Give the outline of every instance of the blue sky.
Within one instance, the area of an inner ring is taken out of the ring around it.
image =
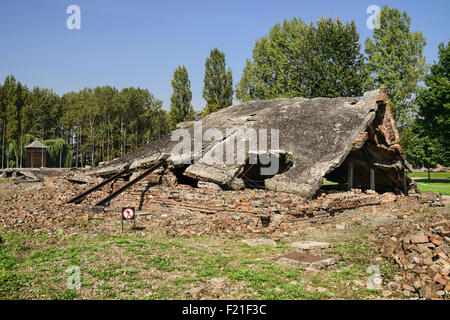
[[[216,1],[212,0],[170,1],[150,0],[146,1],[130,0],[29,0],[0,1],[0,82],[10,73],[30,88],[36,85],[52,89],[59,94],[88,87],[107,84],[121,88],[131,86],[146,88],[164,102],[164,108],[168,110],[172,89],[170,84],[175,68],[182,63],[187,67],[191,81],[194,109],[201,110],[205,103],[201,96],[204,72],[204,63],[211,49],[216,47],[226,53],[227,65],[232,68],[234,84],[239,81],[246,59],[250,58],[255,40],[266,35],[273,24],[296,16],[308,23],[322,17],[339,17],[344,21],[355,20],[362,42],[373,33],[365,26],[369,16],[366,12],[367,6],[385,4],[407,12],[412,20],[411,31],[421,30],[428,42],[424,51],[428,64],[437,59],[437,47],[440,42],[449,40],[450,22],[448,15],[450,11],[450,0],[400,0],[385,2],[370,0],[307,0],[262,0]],[[69,30],[66,26],[67,15],[66,8],[73,3],[81,8],[81,30]]]

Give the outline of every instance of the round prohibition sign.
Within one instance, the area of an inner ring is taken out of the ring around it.
[[[123,219],[128,220],[133,219],[135,214],[134,210],[130,208],[125,208],[123,211],[122,216],[123,214]]]

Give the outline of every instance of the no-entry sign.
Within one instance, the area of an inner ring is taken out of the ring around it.
[[[125,208],[122,208],[122,219],[126,220],[130,220],[135,218],[135,212],[134,207],[129,207]]]
[[[126,207],[122,208],[122,217],[121,221],[122,227],[122,233],[123,231],[123,224],[124,220],[126,221],[133,220],[134,222],[134,230],[136,227],[135,208],[133,207]]]

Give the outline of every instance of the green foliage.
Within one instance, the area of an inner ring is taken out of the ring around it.
[[[424,156],[425,158],[424,148],[425,140],[420,137],[421,129],[416,125],[412,125],[400,129],[400,135],[401,139],[400,144],[405,152],[408,161],[413,167],[420,168],[425,165]]]
[[[60,118],[62,113],[61,99],[57,94],[50,90],[45,88],[34,87],[30,94],[28,102],[25,109],[25,114],[26,124],[24,127],[26,132],[36,137],[49,137],[53,135],[56,127],[58,127]]]
[[[408,161],[416,167],[433,167],[438,163],[444,166],[450,166],[450,80],[449,76],[450,72],[450,52],[449,45],[444,45],[442,42],[439,46],[439,61],[434,64],[431,68],[431,72],[425,78],[425,85],[427,86],[419,91],[416,99],[419,107],[419,111],[418,116],[413,124],[400,130],[401,138],[401,144],[407,155]]]
[[[407,160],[416,168],[428,167],[433,168],[437,163],[445,165],[448,160],[448,150],[445,149],[438,138],[430,138],[423,129],[423,128],[416,123],[410,126],[405,127],[400,131],[401,139],[400,143],[407,156]]]
[[[203,97],[207,103],[202,113],[203,117],[211,113],[232,105],[233,99],[232,74],[230,69],[226,70],[225,54],[216,48],[210,51],[210,57],[207,58],[205,64],[205,71],[204,82]]]
[[[181,122],[193,120],[194,112],[193,108],[191,104],[192,97],[192,93],[190,87],[190,82],[187,71],[185,66],[178,66],[174,73],[173,79],[171,83],[173,88],[173,93],[171,97],[171,102],[169,114],[170,122],[170,129],[172,130],[176,129],[176,125]]]
[[[15,141],[12,142],[8,144],[6,148],[9,153],[9,156],[5,159],[7,160],[9,159],[8,165],[10,166],[8,167],[16,167],[16,163],[17,165],[19,162],[15,160],[17,151],[15,150],[16,146],[15,145]]]
[[[236,87],[236,97],[242,101],[258,99],[270,99],[280,97],[294,97],[298,96],[311,98],[316,97],[361,96],[364,82],[364,72],[363,57],[360,51],[359,36],[354,22],[348,23],[343,23],[338,19],[321,19],[317,21],[316,26],[306,24],[295,17],[291,21],[285,20],[282,25],[278,24],[272,27],[268,35],[258,40],[253,48],[253,60],[247,60],[242,77]]]
[[[443,178],[450,179],[450,172],[430,172],[430,178],[436,178],[438,179]],[[414,173],[410,173],[407,175],[411,178],[428,178],[428,172],[412,172]]]
[[[367,65],[367,74],[366,89],[371,90],[384,86],[388,88],[388,93],[394,116],[400,126],[412,121],[414,114],[413,103],[411,102],[413,95],[418,89],[418,84],[423,78],[427,70],[425,62],[425,58],[422,54],[426,41],[421,32],[410,32],[410,28],[411,20],[405,12],[401,13],[398,9],[389,8],[386,4],[380,12],[379,20],[380,26],[374,29],[373,35],[373,39],[367,38],[365,42],[365,52],[368,58]]]
[[[16,81],[13,75],[9,75],[5,79],[2,89],[1,100],[1,108],[3,116],[6,120],[6,126],[5,130],[6,134],[6,140],[10,142],[10,150],[14,152],[15,156],[15,160],[14,163],[19,164],[19,158],[21,141],[21,137],[24,129],[23,126],[24,108],[29,95],[29,92],[27,87]]]
[[[76,166],[88,164],[97,164],[101,161],[109,161],[149,142],[165,135],[169,132],[169,122],[167,112],[162,109],[162,101],[156,99],[148,90],[139,88],[125,88],[120,91],[113,87],[109,86],[86,88],[78,92],[69,92],[60,97],[51,90],[37,87],[30,91],[12,76],[5,77],[4,85],[0,85],[0,118],[2,127],[5,119],[6,125],[4,164],[9,160],[9,166],[20,166],[21,148],[32,142],[35,137],[46,140],[51,146],[47,155],[47,166],[54,167],[59,167],[59,152],[60,138],[64,141],[62,145],[63,149],[62,166]],[[25,164],[25,153],[22,149],[22,164]]]
[[[53,139],[49,140],[46,140],[42,143],[48,147],[47,152],[46,159],[46,163],[47,167],[55,167],[55,168],[60,166],[60,154],[61,156],[61,167],[71,167],[72,162],[73,158],[73,153],[70,149],[70,146],[64,140],[60,139]]]
[[[430,74],[426,76],[425,81],[426,88],[420,90],[418,95],[419,113],[418,123],[423,129],[425,136],[436,145],[436,159],[441,165],[450,166],[450,47],[448,41],[446,45],[443,43],[439,44],[439,61],[432,66]]]
[[[29,134],[25,134],[22,138],[21,148],[19,143],[18,147],[16,144],[16,141],[11,142],[9,146],[10,153],[9,154],[10,161],[9,164],[10,167],[15,167],[17,163],[20,167],[20,158],[22,158],[22,166],[26,165],[25,164],[26,156],[26,151],[25,147],[31,143],[35,140],[35,137]],[[16,163],[16,160],[15,159],[19,159]]]

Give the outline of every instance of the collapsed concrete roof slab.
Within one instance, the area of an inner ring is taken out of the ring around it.
[[[107,176],[129,167],[132,170],[149,167],[163,157],[176,166],[184,165],[184,175],[203,181],[213,182],[225,187],[243,186],[242,176],[245,164],[251,155],[261,151],[252,149],[251,142],[255,132],[267,134],[267,154],[273,155],[288,154],[292,159],[293,164],[289,169],[267,177],[264,182],[265,188],[276,191],[295,193],[310,199],[322,185],[323,177],[338,168],[342,171],[341,166],[352,151],[364,148],[376,159],[377,153],[382,155],[383,159],[366,160],[371,167],[385,165],[387,169],[395,172],[386,175],[391,187],[401,187],[401,178],[399,173],[409,168],[401,147],[397,145],[399,138],[386,93],[386,88],[365,93],[361,99],[353,98],[284,98],[247,102],[232,106],[211,114],[199,121],[188,123],[160,140],[151,143],[90,172],[98,176]],[[216,156],[226,152],[230,146],[239,141],[245,143],[243,160],[237,153],[231,156],[233,163],[214,161]],[[183,137],[190,139],[188,150],[174,155],[174,151],[179,145],[179,140],[173,141],[173,137]],[[273,130],[277,130],[279,137],[277,145],[271,141]],[[343,182],[345,174],[342,173],[335,181]],[[408,180],[408,187],[412,182]]]

